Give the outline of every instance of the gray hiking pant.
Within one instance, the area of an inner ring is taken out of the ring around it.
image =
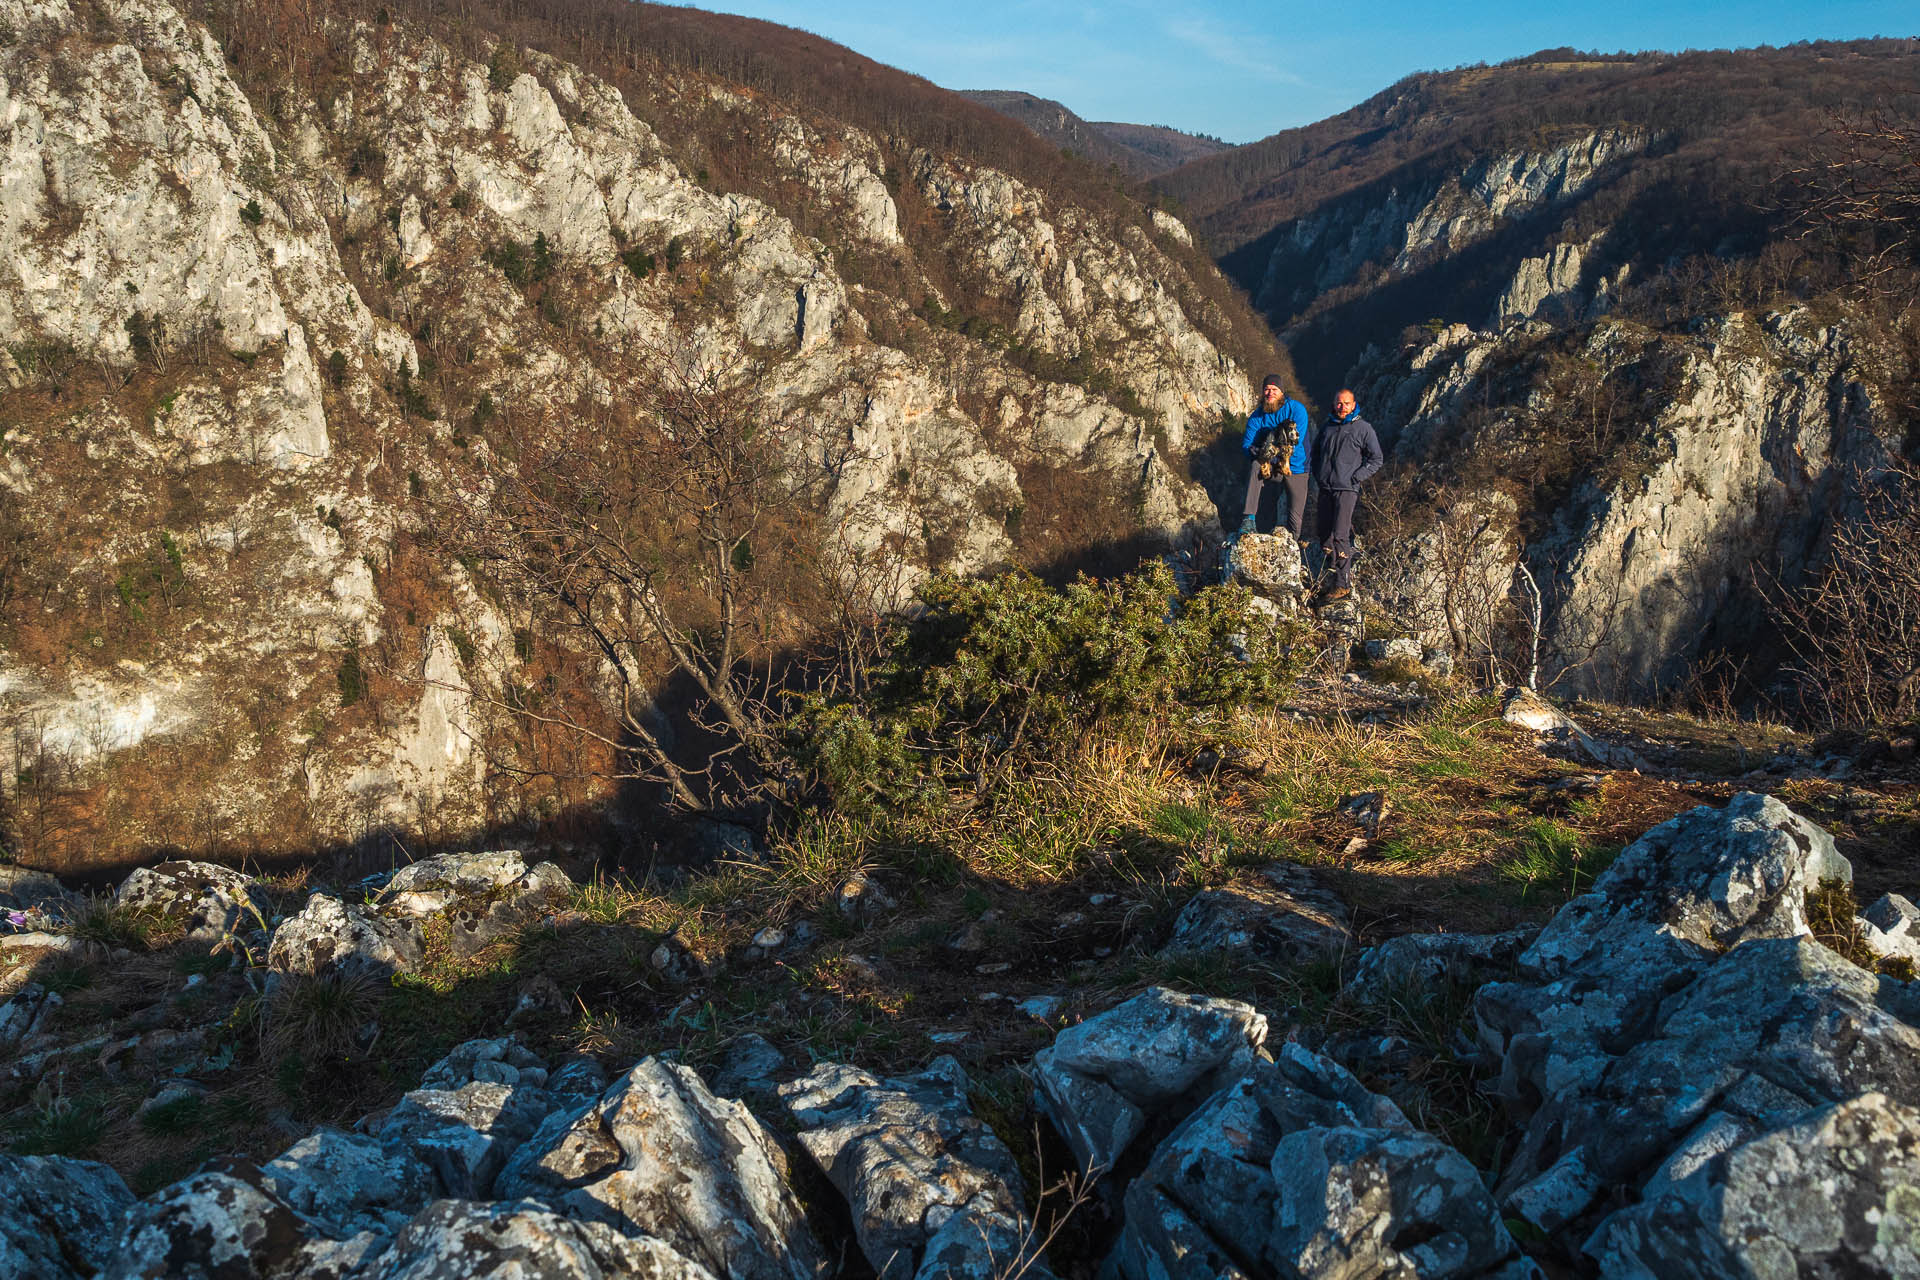
[[[1351,588],[1353,520],[1358,494],[1353,490],[1331,491],[1322,488],[1317,509],[1317,530],[1327,564],[1334,569],[1336,586]]]
[[[1256,515],[1266,489],[1269,485],[1283,487],[1287,506],[1283,521],[1276,507],[1275,528],[1284,523],[1297,540],[1303,531],[1308,489],[1308,477],[1304,475],[1278,476],[1264,480],[1259,473],[1260,464],[1256,461],[1251,464],[1243,514],[1250,516]]]

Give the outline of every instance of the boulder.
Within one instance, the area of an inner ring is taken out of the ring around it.
[[[555,1109],[555,1098],[542,1088],[477,1081],[451,1090],[426,1088],[407,1093],[381,1123],[377,1137],[389,1151],[405,1153],[435,1173],[441,1193],[461,1199],[486,1198],[508,1158]]]
[[[55,910],[78,900],[78,896],[67,889],[52,875],[10,863],[0,862],[0,909],[26,911],[38,908],[44,911]]]
[[[966,1074],[952,1058],[942,1057],[923,1073],[886,1081],[851,1067],[826,1062],[779,1089],[780,1102],[799,1128],[798,1140],[851,1205],[856,1239],[881,1280],[991,1280],[1017,1267],[1036,1279],[1050,1274],[1038,1259],[1022,1252],[1030,1241],[1019,1172],[1009,1149],[968,1108]]]
[[[777,1089],[779,1076],[788,1070],[787,1057],[780,1049],[758,1034],[748,1033],[735,1038],[727,1047],[713,1081],[714,1091],[724,1097],[740,1098],[752,1094],[771,1094]]]
[[[864,924],[871,923],[887,912],[896,909],[897,904],[877,878],[863,867],[854,871],[841,885],[836,893],[836,906],[841,915],[851,921]]]
[[[1400,935],[1363,952],[1341,994],[1350,1001],[1363,1004],[1380,1003],[1400,991],[1480,984],[1510,971],[1518,956],[1538,936],[1538,928],[1525,928],[1493,935],[1433,933]]]
[[[1206,1103],[1170,1135],[1126,1192],[1123,1230],[1103,1274],[1126,1280],[1154,1277],[1371,1276],[1487,1276],[1512,1263],[1518,1251],[1480,1177],[1463,1155],[1411,1126],[1393,1103],[1372,1093],[1334,1062],[1288,1042],[1271,1061],[1255,1062],[1239,1080]]]
[[[135,1200],[119,1174],[104,1164],[56,1156],[26,1157],[0,1154],[0,1276],[8,1280],[66,1280],[92,1276],[111,1256],[115,1227],[120,1216]]]
[[[1232,545],[1229,557],[1229,577],[1263,597],[1288,601],[1296,600],[1303,587],[1304,572],[1299,545],[1292,537],[1284,535],[1250,533],[1239,536]]]
[[[272,904],[249,875],[223,866],[199,861],[172,861],[136,870],[123,881],[115,895],[115,906],[126,909],[148,911],[185,922],[189,940],[212,942],[234,933],[244,933],[271,918]]]
[[[387,1238],[400,1230],[434,1193],[433,1174],[411,1151],[399,1146],[390,1147],[368,1136],[324,1127],[307,1136],[262,1167],[262,1188],[274,1199],[300,1213],[330,1235],[342,1240],[367,1231]]]
[[[466,957],[512,934],[562,905],[574,889],[570,878],[554,863],[542,862],[529,869],[521,852],[505,851],[442,854],[403,867],[388,883],[382,895],[384,910],[416,919],[444,915],[449,922],[451,947],[457,956]]]
[[[1411,636],[1397,636],[1385,639],[1373,639],[1365,642],[1365,652],[1371,662],[1390,662],[1421,663],[1423,659],[1423,649],[1418,639]]]
[[[1647,762],[1629,748],[1604,742],[1591,736],[1573,720],[1532,689],[1514,687],[1504,691],[1502,705],[1502,717],[1506,722],[1531,731],[1547,741],[1561,746],[1596,764],[1612,768],[1646,771],[1650,768]]]
[[[362,1273],[376,1280],[469,1280],[474,1277],[539,1277],[543,1280],[715,1280],[714,1273],[655,1238],[622,1234],[601,1223],[576,1221],[554,1213],[531,1201],[486,1204],[444,1199],[425,1208]]]
[[[1605,1276],[1655,1276],[1677,1280],[1712,1280],[1724,1276],[1844,1276],[1883,1280],[1920,1275],[1920,1110],[1871,1092],[1814,1111],[1792,1124],[1715,1156],[1691,1174],[1604,1221],[1587,1247]]]
[[[173,1280],[259,1280],[294,1270],[315,1228],[237,1171],[203,1171],[171,1185],[131,1208],[101,1273],[102,1280],[141,1280],[163,1276]]]
[[[714,1097],[691,1068],[648,1057],[590,1105],[550,1123],[518,1152],[498,1183],[501,1197],[531,1197],[577,1218],[606,1223],[622,1233],[656,1236],[718,1275],[735,1280],[800,1280],[823,1275],[828,1266],[786,1177],[785,1160],[774,1138],[743,1104]]]
[[[268,966],[273,975],[337,973],[383,979],[415,968],[424,952],[418,930],[411,922],[398,922],[324,894],[314,894],[299,913],[283,922],[274,932],[268,954]]]
[[[1345,904],[1304,867],[1275,863],[1236,885],[1196,893],[1177,917],[1171,938],[1162,951],[1167,954],[1224,952],[1245,958],[1263,958],[1297,965],[1336,959],[1352,945],[1351,915]]]
[[[1153,988],[1099,1015],[1059,1033],[1052,1045],[1036,1054],[1033,1065],[1037,1102],[1069,1146],[1082,1171],[1112,1173],[1131,1144],[1154,1120],[1168,1125],[1245,1072],[1262,1051],[1268,1028],[1266,1018],[1246,1004]]]

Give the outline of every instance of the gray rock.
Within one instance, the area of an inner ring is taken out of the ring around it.
[[[777,1078],[788,1067],[786,1055],[770,1042],[758,1034],[749,1033],[737,1037],[728,1045],[714,1079],[713,1090],[723,1097],[739,1098],[752,1094],[771,1094],[779,1087]]]
[[[1229,572],[1232,579],[1264,597],[1290,602],[1296,600],[1303,587],[1304,573],[1299,546],[1291,536],[1251,533],[1239,536],[1232,545],[1229,562]]]
[[[1920,965],[1920,908],[1902,895],[1886,894],[1859,914],[1863,940],[1880,956],[1905,960]]]
[[[390,1238],[436,1193],[433,1173],[404,1145],[389,1146],[369,1136],[324,1127],[307,1136],[262,1167],[262,1187],[274,1199],[300,1213],[330,1235],[344,1240],[365,1231]]]
[[[449,925],[450,944],[456,956],[467,957],[495,942],[509,937],[562,905],[573,891],[573,883],[558,866],[544,861],[529,869],[518,850],[477,853],[451,853],[423,860],[400,869],[382,894],[384,909],[413,918],[444,916]]]
[[[231,1172],[201,1172],[177,1182],[134,1206],[126,1215],[119,1237],[101,1271],[102,1280],[144,1280],[164,1276],[171,1280],[258,1280],[294,1269],[313,1228],[291,1209],[274,1200],[237,1169]]]
[[[799,1127],[799,1141],[849,1203],[860,1248],[883,1280],[990,1280],[1022,1265],[1027,1276],[1050,1276],[1043,1262],[1022,1251],[1029,1234],[1023,1208],[1023,1185],[1011,1152],[968,1107],[966,1075],[952,1058],[942,1058],[918,1076],[882,1080],[852,1067],[826,1063],[779,1089],[780,1102]]]
[[[1153,1119],[1169,1123],[1245,1072],[1261,1051],[1267,1035],[1267,1020],[1249,1005],[1153,988],[1099,1015],[1059,1033],[1053,1044],[1036,1055],[1033,1066],[1037,1100],[1074,1155],[1082,1171],[1114,1171],[1119,1159]]]
[[[1236,884],[1195,894],[1177,917],[1170,940],[1163,949],[1165,954],[1221,952],[1299,964],[1335,959],[1352,945],[1351,915],[1345,904],[1305,868],[1277,863]]]
[[[328,972],[384,978],[413,969],[422,959],[423,949],[418,930],[411,922],[395,921],[321,893],[310,898],[300,913],[284,921],[273,933],[268,955],[268,967],[275,975],[294,974],[314,975]]]
[[[1587,1247],[1605,1276],[1714,1280],[1723,1276],[1843,1276],[1888,1279],[1920,1275],[1920,1111],[1872,1092],[1815,1111],[1796,1122],[1729,1150],[1661,1193],[1607,1218]]]
[[[843,882],[836,894],[836,905],[843,917],[858,923],[871,923],[884,913],[897,909],[897,904],[877,878],[864,869],[858,869]]]
[[[574,1217],[607,1223],[623,1233],[655,1235],[717,1274],[737,1280],[798,1280],[823,1274],[827,1265],[787,1179],[784,1158],[775,1140],[743,1104],[714,1097],[690,1068],[649,1057],[641,1062],[594,1103],[544,1127],[538,1140],[528,1142],[499,1181],[499,1193],[506,1197],[530,1196]]]
[[[546,1062],[511,1036],[466,1041],[457,1046],[423,1074],[420,1085],[424,1089],[453,1090],[477,1081],[508,1085],[544,1086],[548,1081]]]
[[[658,974],[672,982],[687,986],[696,983],[709,975],[710,967],[678,937],[670,934],[662,939],[650,953],[649,964]]]
[[[1538,928],[1525,928],[1498,934],[1412,934],[1397,936],[1363,952],[1341,994],[1356,1003],[1380,1003],[1397,992],[1453,985],[1477,985],[1511,969],[1517,958],[1539,933]]]
[[[1368,659],[1373,662],[1396,661],[1419,663],[1422,659],[1422,650],[1419,640],[1411,636],[1397,636],[1392,638],[1367,640],[1365,648]]]
[[[271,903],[250,875],[214,864],[194,861],[174,861],[135,870],[119,887],[115,895],[116,907],[148,911],[184,921],[189,939],[206,942],[216,941],[230,933],[244,932],[271,917]]]
[[[118,1173],[104,1164],[56,1156],[25,1157],[0,1154],[0,1280],[74,1280],[93,1275],[110,1257],[117,1219],[135,1200]]]
[[[423,1210],[363,1272],[373,1280],[477,1280],[484,1277],[512,1280],[522,1277],[563,1280],[715,1280],[714,1273],[657,1238],[623,1234],[601,1223],[571,1220],[530,1201],[486,1204],[442,1199]]]
[[[52,875],[12,863],[0,862],[0,907],[24,911],[29,909],[56,910],[78,900],[78,895],[67,889]]]
[[[1565,1095],[1595,1083],[1619,1050],[1647,1028],[1663,1000],[1698,977],[1725,950],[1749,939],[1806,935],[1805,893],[1825,878],[1851,879],[1851,869],[1826,833],[1771,798],[1742,792],[1725,809],[1697,808],[1656,827],[1626,849],[1586,893],[1562,908],[1518,960],[1516,981],[1487,984],[1475,995],[1475,1017],[1481,1044],[1504,1061],[1500,1091],[1509,1106],[1525,1116],[1544,1098]]]
[[[476,1081],[454,1090],[422,1089],[406,1094],[380,1125],[378,1139],[389,1150],[404,1152],[435,1172],[441,1193],[456,1198],[486,1198],[508,1158],[555,1108],[556,1100],[543,1088]]]
[[[1773,938],[1740,944],[1668,1003],[1651,1026],[1590,1084],[1548,1098],[1532,1118],[1500,1188],[1515,1211],[1549,1232],[1583,1211],[1605,1186],[1638,1185],[1660,1170],[1660,1182],[1671,1183],[1737,1142],[1794,1122],[1819,1107],[1875,1090],[1909,1106],[1920,1106],[1920,1031],[1887,1007],[1895,981],[1869,974],[1808,938]]]
[[[0,1053],[9,1053],[42,1032],[51,1018],[63,1004],[61,997],[36,983],[27,983],[0,1007]]]
[[[1397,1106],[1367,1090],[1338,1064],[1288,1042],[1271,1062],[1260,1062],[1190,1117],[1156,1151],[1148,1166],[1126,1191],[1124,1228],[1104,1273],[1125,1280],[1171,1277],[1299,1275],[1338,1277],[1486,1275],[1509,1262],[1518,1252],[1477,1173],[1459,1153],[1409,1125]]]

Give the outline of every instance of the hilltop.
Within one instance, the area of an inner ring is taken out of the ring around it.
[[[1136,181],[1165,173],[1191,161],[1227,149],[1227,143],[1168,127],[1084,120],[1061,103],[1016,90],[966,90],[962,95],[1020,122],[1038,136],[1098,169],[1111,168]]]

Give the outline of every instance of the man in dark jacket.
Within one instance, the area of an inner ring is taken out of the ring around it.
[[[1351,595],[1352,523],[1360,486],[1380,469],[1385,459],[1373,427],[1358,414],[1354,392],[1343,388],[1335,397],[1331,420],[1323,427],[1313,452],[1313,477],[1320,490],[1317,523],[1323,554],[1334,571],[1333,583],[1325,593],[1326,601],[1345,599]]]
[[[1242,522],[1238,533],[1254,532],[1257,509],[1268,484],[1283,484],[1288,504],[1285,522],[1295,538],[1301,537],[1307,497],[1309,419],[1305,407],[1298,400],[1287,398],[1276,375],[1268,375],[1263,382],[1260,403],[1248,418],[1243,439],[1243,450],[1249,461],[1250,470]]]

